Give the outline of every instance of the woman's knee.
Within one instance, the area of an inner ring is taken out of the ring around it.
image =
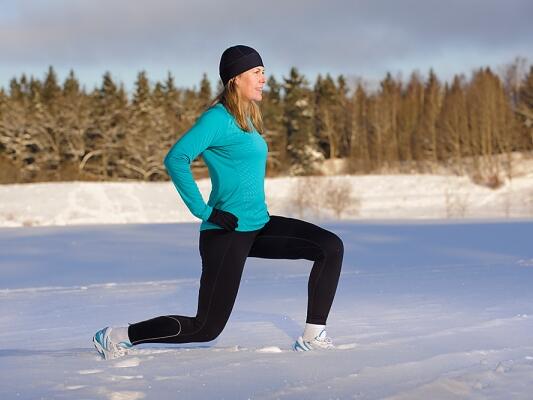
[[[328,255],[334,255],[342,257],[344,252],[344,245],[342,240],[339,236],[332,232],[328,231],[328,235],[324,240],[322,244],[323,251]]]
[[[202,318],[197,316],[197,336],[199,339],[199,341],[206,342],[211,341],[217,338],[222,332],[228,320],[219,315],[216,316],[212,315],[210,317]]]
[[[202,328],[201,337],[204,342],[208,342],[216,339],[222,332],[224,328],[224,326],[218,326],[214,325],[216,326],[206,326],[203,330]]]

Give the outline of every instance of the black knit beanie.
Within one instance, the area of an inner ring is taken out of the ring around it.
[[[258,52],[253,48],[243,45],[238,45],[227,48],[222,54],[219,67],[219,71],[224,87],[230,79],[252,68],[259,66],[263,66],[262,60]]]

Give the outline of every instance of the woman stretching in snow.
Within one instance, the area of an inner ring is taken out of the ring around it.
[[[262,91],[265,81],[263,62],[259,54],[252,47],[237,45],[224,50],[220,61],[219,70],[224,87],[222,92],[196,122],[171,148],[165,159],[165,165],[178,192],[192,214],[201,219],[199,246],[202,263],[197,316],[167,315],[132,324],[127,327],[107,327],[97,332],[92,340],[102,358],[109,359],[124,355],[132,346],[144,343],[183,343],[212,341],[222,332],[230,316],[237,294],[243,270],[247,257],[275,259],[305,259],[314,261],[308,284],[308,299],[306,325],[303,333],[293,345],[294,350],[303,351],[320,348],[333,348],[332,341],[326,334],[325,325],[335,294],[340,274],[343,256],[343,242],[337,235],[313,224],[298,219],[269,215],[265,201],[264,180],[268,147],[262,136],[263,128],[259,107],[255,102],[262,100]],[[190,163],[202,154],[210,174],[212,189],[206,205],[191,173]]]

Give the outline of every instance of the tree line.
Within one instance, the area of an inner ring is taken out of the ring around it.
[[[506,67],[501,75],[488,68],[478,68],[468,80],[464,75],[456,75],[451,82],[442,82],[431,69],[426,79],[414,71],[406,82],[388,73],[373,90],[361,79],[351,91],[344,76],[318,75],[313,85],[294,66],[280,82],[273,75],[268,78],[261,106],[265,125],[264,136],[269,146],[267,175],[319,175],[321,163],[329,159],[344,159],[349,173],[368,173],[389,170],[401,172],[428,172],[440,165],[450,166],[458,173],[472,173],[488,176],[499,174],[504,164],[506,173],[511,173],[511,163],[502,164],[501,160],[515,152],[527,152],[533,150],[533,65],[528,68],[524,59],[518,59]],[[205,73],[198,88],[177,88],[170,72],[164,82],[150,82],[145,71],[139,71],[132,94],[127,95],[123,84],[115,81],[109,71],[104,74],[100,86],[88,91],[82,88],[73,70],[61,84],[53,67],[49,68],[42,81],[25,75],[11,80],[8,89],[0,88],[0,183],[70,180],[134,180],[157,181],[168,179],[162,162],[169,148],[194,122],[221,89],[220,81],[214,94]],[[205,166],[200,159],[192,164],[196,176],[206,176]]]

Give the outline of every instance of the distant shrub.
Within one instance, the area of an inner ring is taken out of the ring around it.
[[[497,173],[487,174],[489,175],[484,175],[480,173],[476,173],[471,175],[471,179],[475,184],[487,187],[491,189],[497,189],[501,187],[504,183],[504,179]]]
[[[323,201],[324,206],[334,211],[336,218],[340,219],[343,213],[350,209],[359,208],[359,201],[352,197],[352,185],[350,180],[328,179],[325,183],[325,187]]]
[[[299,218],[303,218],[307,211],[311,212],[319,218],[320,218],[323,209],[329,209],[333,211],[336,217],[340,219],[343,213],[359,213],[360,201],[352,195],[352,186],[349,179],[331,178],[327,179],[315,176],[307,176],[301,177],[296,180],[290,201],[292,202],[293,208],[297,213]]]
[[[456,188],[450,187],[446,187],[444,195],[445,195],[446,218],[465,217],[468,210],[468,195],[460,193],[457,187]]]

